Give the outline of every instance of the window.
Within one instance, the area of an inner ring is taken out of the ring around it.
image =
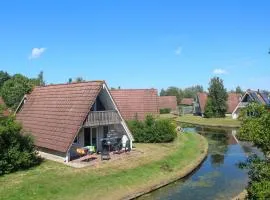
[[[79,144],[79,139],[78,135],[77,135],[74,140],[73,143],[75,144]]]

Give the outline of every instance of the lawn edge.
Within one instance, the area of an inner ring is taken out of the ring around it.
[[[204,145],[202,150],[200,150],[204,152],[198,156],[193,162],[187,165],[179,172],[174,175],[173,178],[167,179],[162,180],[155,184],[151,185],[144,189],[138,192],[130,194],[127,196],[120,198],[122,200],[131,200],[139,197],[143,195],[151,192],[170,184],[183,178],[187,176],[197,169],[203,162],[206,158],[208,153],[208,143],[206,139],[202,136],[198,134],[201,138],[202,139],[200,143],[200,145]]]
[[[208,124],[200,123],[196,122],[184,121],[178,119],[174,119],[176,122],[188,124],[195,125],[210,127],[223,128],[239,128],[242,126],[240,125],[232,125],[216,124]]]

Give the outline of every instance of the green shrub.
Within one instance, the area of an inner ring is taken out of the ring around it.
[[[267,107],[263,105],[258,104],[254,103],[250,103],[245,109],[243,109],[240,115],[240,119],[242,123],[240,130],[237,136],[239,139],[244,140],[252,141],[254,145],[262,151],[264,155],[260,158],[256,156],[250,156],[246,162],[240,164],[240,168],[241,167],[248,169],[249,181],[247,188],[248,195],[246,199],[270,199],[270,137],[270,113]]]
[[[161,109],[160,110],[160,114],[168,114],[172,111],[171,110],[170,108],[163,108]]]
[[[24,135],[20,134],[21,128],[19,124],[15,122],[13,117],[1,117],[0,120],[0,175],[10,173],[18,170],[25,169],[31,167],[40,163],[41,161],[40,157],[38,157],[35,148],[32,137],[29,135]]]
[[[128,121],[128,124],[129,128],[133,134],[135,141],[135,142],[146,143],[158,143],[169,142],[173,141],[176,137],[177,135],[176,131],[176,127],[174,123],[172,123],[172,121],[168,119],[155,119],[150,115],[148,116],[147,116],[144,122],[142,121],[134,120]]]
[[[248,194],[247,199],[270,199],[270,189],[269,191],[270,185],[270,166],[269,161],[265,160],[262,159],[255,155],[249,157],[247,161],[244,163],[240,163],[240,168],[248,169],[249,181],[247,189]]]

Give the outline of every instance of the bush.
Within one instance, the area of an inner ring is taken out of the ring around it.
[[[247,199],[269,199],[270,197],[270,189],[269,191],[270,185],[270,166],[269,161],[265,160],[264,160],[255,155],[249,157],[247,161],[244,163],[240,163],[240,168],[248,169],[249,181],[247,189],[248,194]]]
[[[256,156],[250,156],[245,163],[241,163],[241,167],[248,169],[249,181],[247,188],[248,195],[247,199],[270,199],[270,145],[270,126],[269,128],[270,120],[270,113],[267,107],[263,105],[258,104],[254,103],[250,103],[245,109],[243,109],[240,115],[240,119],[242,123],[238,136],[241,140],[245,140],[252,141],[254,145],[262,151],[264,155],[260,158]]]
[[[129,128],[133,134],[135,141],[135,142],[146,143],[158,143],[169,142],[173,141],[176,137],[177,136],[175,123],[174,125],[171,120],[167,119],[155,119],[151,116],[147,116],[145,122],[141,121],[135,120],[128,121],[128,124]]]
[[[172,111],[171,110],[170,108],[163,108],[161,109],[160,110],[160,114],[168,114]]]
[[[32,137],[29,135],[24,135],[20,134],[21,128],[19,124],[15,122],[13,117],[1,117],[0,120],[0,175],[10,173],[22,169],[26,169],[35,165],[39,164],[41,161],[40,157],[38,157],[35,148]]]

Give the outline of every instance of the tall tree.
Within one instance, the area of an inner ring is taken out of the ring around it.
[[[41,86],[45,86],[45,83],[43,75],[43,71],[40,71],[39,75],[38,73],[38,79],[40,87]]]
[[[166,91],[162,88],[160,92],[160,96],[166,96]]]
[[[68,81],[69,84],[72,83],[72,78],[69,78]]]
[[[203,86],[199,85],[195,85],[195,86],[188,87],[183,90],[183,97],[186,98],[194,98],[198,92],[203,92]]]
[[[6,81],[3,86],[1,92],[2,97],[4,100],[7,106],[10,107],[14,109],[17,107],[24,95],[31,92],[34,86],[33,82],[31,80],[24,76],[20,74],[15,74],[12,78]]]
[[[244,93],[240,86],[237,86],[235,92],[241,94],[243,94]]]
[[[1,71],[0,72],[0,91],[5,81],[9,80],[11,77],[7,72]]]
[[[225,89],[223,84],[223,80],[218,77],[213,77],[215,78],[212,78],[209,84],[209,88],[208,89],[209,93],[206,105],[205,112],[205,117],[225,117],[227,106],[226,102],[228,97],[226,89]]]
[[[37,77],[38,78],[31,78],[29,79],[32,83],[34,86],[45,86],[45,82],[43,76],[43,71],[40,71],[40,72]]]
[[[182,93],[181,89],[180,89],[176,87],[170,86],[172,87],[169,87],[166,91],[166,95],[164,96],[176,96],[177,100],[178,105],[181,101],[182,97]]]

